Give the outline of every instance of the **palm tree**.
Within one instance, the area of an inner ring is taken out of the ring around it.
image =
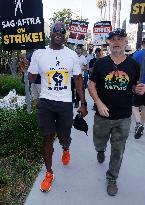
[[[110,0],[108,0],[108,14],[109,12],[108,18],[110,22]]]
[[[120,18],[121,4],[121,0],[118,0],[117,11],[117,28],[120,28]]]
[[[116,22],[116,18],[117,4],[117,0],[114,0],[113,4],[113,8],[112,19],[112,27],[114,30]]]
[[[99,9],[100,9],[101,15],[101,20],[103,20],[103,8],[106,8],[107,4],[106,0],[96,0],[96,4]],[[105,16],[105,11],[104,13],[104,18]]]

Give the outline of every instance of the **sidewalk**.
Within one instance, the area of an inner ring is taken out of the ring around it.
[[[141,139],[135,140],[133,136],[134,128],[134,121],[132,124],[129,138],[127,143],[123,161],[118,181],[118,189],[119,187],[118,195],[114,197],[109,197],[106,192],[106,188],[105,173],[108,168],[109,159],[110,153],[110,143],[108,146],[106,153],[106,158],[105,162],[101,165],[97,163],[96,156],[92,140],[92,130],[94,111],[92,111],[93,102],[87,93],[88,109],[89,113],[86,119],[89,125],[89,129],[88,136],[85,135],[85,133],[78,131],[73,128],[71,136],[72,136],[71,152],[71,163],[67,166],[63,166],[61,163],[61,156],[62,150],[57,140],[55,143],[55,149],[53,159],[53,168],[55,176],[55,180],[53,183],[51,192],[44,193],[39,190],[39,185],[43,178],[45,173],[45,168],[44,166],[39,174],[27,199],[24,205],[129,205],[145,205],[145,196],[144,192],[145,188],[145,134]]]

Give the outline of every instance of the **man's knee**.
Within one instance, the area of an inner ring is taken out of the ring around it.
[[[51,134],[48,135],[43,137],[43,143],[44,145],[48,145],[53,144],[55,135],[55,133]]]

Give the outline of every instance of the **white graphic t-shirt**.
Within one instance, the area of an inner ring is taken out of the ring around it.
[[[92,52],[92,54],[87,54],[87,56],[86,57],[88,66],[89,66],[90,60],[96,57],[95,56]]]
[[[72,100],[71,83],[71,79],[72,75],[77,75],[81,74],[81,69],[79,64],[79,60],[77,54],[69,48],[65,47],[63,49],[57,50],[50,49],[49,47],[46,47],[46,49],[40,49],[34,52],[32,56],[30,65],[27,71],[33,74],[38,74],[38,72],[41,76],[41,89],[40,98],[45,98],[51,100],[67,102],[71,102]]]
[[[82,76],[84,73],[84,69],[83,71],[84,66],[88,65],[87,64],[87,60],[85,56],[83,55],[77,57],[79,57],[79,64],[81,68],[81,70]]]

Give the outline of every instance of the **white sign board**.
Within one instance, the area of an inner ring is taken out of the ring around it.
[[[104,45],[106,45],[106,37],[108,33],[112,30],[111,22],[109,21],[101,21],[103,22],[98,22],[94,24],[93,33],[93,44],[97,46]]]

